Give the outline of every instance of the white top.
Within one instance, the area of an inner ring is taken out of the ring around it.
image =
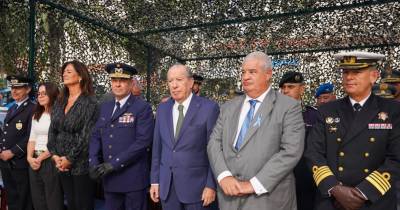
[[[173,106],[173,113],[172,111],[173,116],[174,136],[176,131],[177,123],[179,117],[179,113],[178,106],[180,105],[176,100]],[[186,114],[191,101],[193,95],[194,94],[190,93],[189,97],[185,99],[182,103],[183,107],[183,111],[184,117]]]
[[[233,147],[235,147],[238,137],[240,130],[245,119],[248,111],[250,110],[250,105],[249,100],[250,100],[254,99],[252,98],[247,95],[243,103],[240,114],[239,119],[238,126],[234,143],[233,142]],[[257,195],[261,195],[268,192],[268,191],[255,176],[249,180],[254,190]],[[257,101],[255,108],[254,115],[257,113],[258,109],[264,100],[266,96],[271,89],[271,87],[269,87],[266,91],[257,98],[255,98]],[[219,182],[224,178],[232,175],[233,174],[229,171],[224,171],[217,176],[217,181]]]
[[[40,150],[47,151],[48,133],[51,121],[49,113],[43,113],[39,120],[39,121],[32,119],[31,131],[30,135],[29,142],[36,142],[35,146],[35,150]]]

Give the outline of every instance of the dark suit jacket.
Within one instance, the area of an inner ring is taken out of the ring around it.
[[[105,191],[110,192],[128,192],[140,190],[149,186],[149,155],[149,148],[152,142],[154,125],[154,120],[151,106],[146,102],[138,97],[131,95],[119,112],[112,115],[114,109],[115,101],[114,100],[103,103],[101,106],[100,116],[93,131],[91,139],[89,156],[90,166],[95,166],[101,163],[106,162],[111,163],[114,168],[113,172],[104,177],[103,181]]]
[[[4,167],[27,168],[28,164],[26,158],[26,153],[27,143],[29,139],[32,118],[33,110],[35,106],[33,102],[28,99],[27,101],[20,105],[20,107],[11,114],[11,110],[9,110],[4,120],[4,129],[1,133],[1,140],[0,142],[1,150],[5,150],[9,149],[13,152],[15,156],[10,160],[5,162],[5,161],[0,160],[0,167]]]
[[[396,206],[395,183],[400,170],[400,103],[379,97],[372,94],[363,107],[360,113],[354,112],[348,97],[324,105],[319,108],[320,114],[314,128],[310,133],[307,140],[308,144],[307,150],[305,156],[314,175],[314,179],[320,191],[316,199],[316,209],[326,210],[333,209],[332,199],[328,197],[328,190],[340,182],[347,186],[356,187],[362,191],[369,200],[362,209],[385,210],[395,210]]]
[[[178,198],[182,203],[193,203],[201,201],[201,196],[205,187],[216,189],[216,185],[209,163],[207,155],[207,146],[209,138],[219,113],[219,109],[216,103],[205,98],[200,97],[193,94],[191,101],[184,119],[180,133],[176,141],[174,138],[172,110],[175,101],[170,99],[165,103],[161,103],[157,109],[156,122],[154,133],[153,150],[151,176],[151,183],[156,183],[160,184],[160,199],[165,200],[168,195],[172,178]]]

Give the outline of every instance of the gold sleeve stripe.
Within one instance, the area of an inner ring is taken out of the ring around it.
[[[367,179],[366,180],[370,182],[383,196],[386,192],[374,179],[369,176],[365,178]]]
[[[377,171],[373,171],[372,173],[377,175],[383,179],[384,180],[388,182],[389,183],[388,181],[390,180],[390,174],[386,172],[382,173],[381,173]]]
[[[381,188],[382,188],[386,191],[390,188],[387,184],[386,186],[386,183],[385,183],[378,177],[374,174],[370,174],[370,177],[375,180],[375,182],[379,184]]]
[[[370,176],[374,176],[378,179],[389,189],[391,186],[390,182],[388,180],[391,178],[387,178],[382,174],[376,171],[374,171],[374,172],[370,174]]]
[[[314,176],[314,177],[317,181],[319,178],[320,177],[325,174],[330,172],[329,168],[319,171],[317,172],[319,173],[315,173]]]
[[[317,186],[326,178],[329,176],[334,175],[328,166],[323,166],[319,167],[315,166],[313,168],[313,177],[315,182]]]
[[[320,183],[321,182],[326,178],[329,176],[334,175],[332,174],[334,173],[331,172],[327,173],[321,176],[320,178],[316,180],[316,185],[318,186]]]

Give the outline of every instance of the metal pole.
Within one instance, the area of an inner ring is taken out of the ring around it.
[[[151,47],[147,47],[147,66],[146,81],[147,86],[146,97],[148,103],[151,103],[151,81],[152,63],[152,49]]]
[[[35,66],[35,25],[36,5],[36,0],[29,0],[29,58],[28,73],[28,77],[35,83],[34,64]]]

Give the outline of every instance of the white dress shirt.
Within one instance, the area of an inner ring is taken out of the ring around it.
[[[176,101],[175,101],[172,112],[173,116],[173,125],[174,137],[175,135],[177,123],[179,116],[179,112],[178,107],[180,104]],[[183,107],[183,111],[184,117],[186,114],[191,101],[193,95],[194,94],[190,93],[189,97],[184,100],[181,104],[182,105],[185,107]]]
[[[238,124],[238,128],[237,128],[235,140],[233,144],[233,147],[235,147],[242,125],[245,119],[247,114],[250,109],[250,105],[249,101],[253,99],[252,98],[247,95],[243,103],[240,114]],[[256,194],[259,195],[263,194],[268,192],[258,179],[255,176],[249,180]],[[259,108],[269,91],[270,91],[271,87],[269,87],[265,92],[258,97],[254,99],[258,101],[257,102],[255,108],[254,115],[256,114]],[[233,174],[229,171],[223,171],[223,172],[219,174],[217,178],[218,182],[219,182],[224,178],[232,175]]]
[[[370,96],[371,95],[371,91],[368,96],[360,101],[358,102],[349,96],[350,101],[352,106],[353,107],[355,103],[359,103],[361,106],[362,108],[363,106]]]

